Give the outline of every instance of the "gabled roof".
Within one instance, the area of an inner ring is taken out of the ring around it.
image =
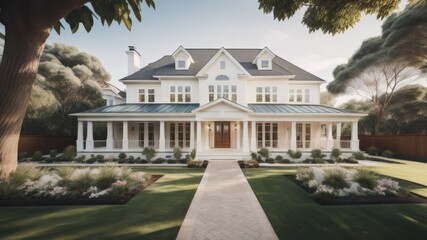
[[[191,63],[194,63],[194,61],[190,53],[181,45],[172,55],[172,56],[174,59],[176,55],[180,52],[182,52],[188,56]]]
[[[221,48],[209,61],[196,75],[196,76],[201,75],[221,56],[221,54],[223,54],[229,58],[245,75],[250,75],[244,67],[224,48]]]
[[[156,61],[146,66],[133,74],[123,78],[120,80],[158,80],[153,76],[194,76],[222,49],[196,48],[188,48],[184,49],[192,56],[194,63],[190,65],[189,70],[175,70],[175,60],[171,55],[167,55]],[[253,63],[254,60],[263,49],[231,49],[227,48],[225,49],[251,76],[289,76],[296,75],[291,79],[295,80],[324,81],[324,80],[304,70],[281,58],[276,55],[272,61],[272,70],[258,70],[257,66]]]
[[[225,98],[219,98],[214,101],[208,103],[192,111],[193,113],[200,112],[204,110],[219,104],[223,103],[232,107],[240,110],[246,112],[252,112],[252,110],[235,102],[229,100]]]
[[[252,63],[255,64],[256,64],[258,59],[262,54],[266,53],[272,57],[270,58],[274,58],[275,56],[275,55],[271,50],[266,47],[264,47],[254,59]]]

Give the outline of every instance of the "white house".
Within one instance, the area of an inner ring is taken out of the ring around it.
[[[121,152],[139,155],[144,147],[154,147],[160,156],[171,155],[173,149],[178,147],[187,152],[195,148],[200,159],[241,159],[248,158],[251,151],[264,147],[276,154],[282,154],[290,149],[294,150],[309,151],[315,147],[327,151],[335,147],[348,151],[359,151],[358,128],[358,120],[366,115],[320,105],[320,87],[325,81],[276,55],[267,48],[261,49],[199,49],[185,48],[181,46],[172,55],[168,55],[142,68],[139,67],[140,55],[133,46],[126,52],[128,56],[128,76],[120,80],[126,87],[126,103],[98,108],[73,115],[78,117],[77,150],[79,154],[95,154],[116,155]],[[104,124],[107,128],[106,139],[98,141],[93,140],[93,124]],[[341,123],[351,123],[352,129],[351,139],[346,141],[341,140]],[[86,131],[84,135],[84,124]]]

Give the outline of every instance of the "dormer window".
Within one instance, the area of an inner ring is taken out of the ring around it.
[[[216,80],[223,81],[230,80],[228,76],[224,75],[219,75],[214,79]]]
[[[177,63],[177,69],[186,69],[186,61],[184,60],[178,60]]]
[[[262,60],[261,63],[261,67],[264,69],[266,69],[270,67],[269,60]]]

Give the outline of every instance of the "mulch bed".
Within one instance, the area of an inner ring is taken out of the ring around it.
[[[321,205],[350,205],[373,204],[392,204],[415,203],[427,203],[427,198],[418,195],[410,192],[405,196],[360,196],[338,197],[332,197],[327,199],[323,198],[313,197],[312,195],[312,199],[316,202]],[[296,180],[296,175],[284,175],[287,177],[293,182],[306,191],[307,193],[312,194],[313,192],[308,188],[303,186],[300,181]]]
[[[0,207],[28,206],[52,206],[75,205],[116,205],[125,204],[137,194],[155,182],[164,175],[152,175],[151,179],[146,183],[135,189],[127,194],[123,196],[118,197],[102,198],[95,198],[91,199],[87,198],[65,199],[38,198],[36,199],[14,199],[0,200]]]

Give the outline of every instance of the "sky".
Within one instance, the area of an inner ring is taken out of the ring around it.
[[[156,10],[143,6],[141,23],[134,18],[132,30],[128,31],[125,26],[114,23],[108,27],[95,20],[95,24],[91,32],[87,34],[82,25],[76,34],[72,34],[68,27],[59,35],[53,31],[46,43],[51,44],[56,42],[74,46],[80,50],[98,57],[112,77],[110,82],[123,90],[125,86],[119,82],[120,78],[127,76],[127,57],[125,52],[129,46],[135,46],[141,56],[141,68],[165,55],[170,55],[181,45],[187,48],[262,48],[266,46],[277,55],[318,76],[329,82],[333,80],[332,71],[338,65],[346,62],[359,47],[364,39],[381,35],[381,27],[383,20],[379,20],[374,16],[363,16],[361,21],[352,28],[341,34],[332,35],[319,32],[309,33],[308,29],[301,23],[303,11],[300,11],[291,19],[280,22],[274,19],[272,14],[265,14],[259,9],[257,0],[155,0]],[[323,84],[322,89],[325,89],[327,84]]]

